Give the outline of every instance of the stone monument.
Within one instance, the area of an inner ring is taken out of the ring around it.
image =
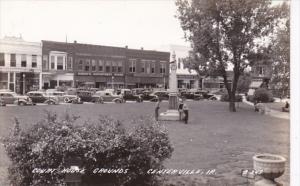
[[[178,98],[177,79],[176,72],[177,68],[176,57],[175,53],[173,50],[172,58],[172,62],[170,62],[171,69],[169,85],[170,90],[169,97],[169,103],[168,110],[165,112],[160,114],[160,120],[169,120],[174,121],[179,120],[178,103]]]

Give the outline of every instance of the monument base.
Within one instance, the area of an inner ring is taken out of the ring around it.
[[[166,112],[160,113],[159,120],[168,121],[179,121],[179,114],[178,110],[167,110]]]

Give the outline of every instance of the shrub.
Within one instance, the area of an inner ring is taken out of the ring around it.
[[[228,94],[224,94],[222,95],[220,100],[223,101],[224,101],[228,102],[229,100],[229,95]],[[242,96],[240,95],[235,95],[235,102],[241,102],[242,100]]]
[[[33,125],[32,127],[25,131],[20,130],[20,123],[16,119],[16,124],[12,131],[11,135],[4,139],[5,149],[12,163],[9,169],[9,179],[12,185],[23,186],[41,186],[66,185],[65,180],[65,174],[60,172],[65,168],[70,168],[71,163],[75,161],[80,168],[85,170],[81,177],[82,183],[87,184],[102,183],[109,179],[112,184],[120,186],[139,185],[155,185],[158,179],[158,175],[142,174],[149,169],[158,169],[163,168],[162,162],[167,158],[171,157],[173,149],[170,144],[167,132],[162,126],[153,119],[148,117],[143,117],[134,121],[137,125],[131,133],[125,130],[121,122],[105,116],[100,117],[97,121],[74,125],[75,120],[79,117],[67,114],[60,120],[55,114],[47,113],[47,117],[43,120]],[[129,169],[127,173],[113,174],[104,174],[92,173],[96,168],[117,169]],[[51,174],[35,174],[31,172],[36,168],[51,168],[59,170]]]
[[[271,92],[264,88],[260,88],[256,90],[255,90],[254,94],[253,101],[270,102],[273,101],[273,96]]]

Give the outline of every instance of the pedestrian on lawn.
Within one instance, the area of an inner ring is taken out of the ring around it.
[[[186,103],[184,103],[183,106],[184,120],[185,124],[189,123],[188,122],[189,115],[189,111],[188,107]]]
[[[158,120],[159,112],[161,100],[159,97],[157,103],[156,101],[155,112],[155,118],[157,122]]]
[[[179,113],[179,119],[180,121],[184,119],[182,118],[183,116],[183,106],[184,104],[182,99],[179,99],[178,111]]]

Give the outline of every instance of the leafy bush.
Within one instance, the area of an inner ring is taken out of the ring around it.
[[[158,175],[143,174],[149,169],[159,169],[163,168],[162,162],[167,158],[171,157],[173,149],[170,144],[167,132],[162,126],[153,119],[149,117],[143,117],[134,121],[137,125],[131,133],[123,128],[121,122],[105,116],[100,117],[97,121],[74,125],[75,120],[79,117],[67,114],[60,120],[55,114],[47,113],[47,117],[42,121],[35,124],[26,131],[20,130],[18,119],[10,135],[4,139],[5,149],[12,163],[9,168],[9,179],[12,185],[21,186],[41,186],[66,185],[65,180],[65,175],[60,171],[68,168],[76,162],[80,169],[86,169],[81,176],[82,183],[87,184],[103,183],[106,179],[118,186],[141,185],[157,185]],[[93,172],[96,168],[117,169],[122,169],[124,173],[114,174],[100,174]],[[36,168],[47,169],[51,168],[58,170],[50,174],[39,174],[31,172]],[[129,169],[125,175],[126,169]]]
[[[229,95],[228,94],[224,94],[222,95],[220,100],[223,101],[224,101],[228,102],[229,100]],[[235,95],[235,102],[241,102],[242,100],[242,96],[240,95]]]
[[[256,89],[254,93],[253,101],[264,102],[264,103],[267,102],[272,102],[274,100],[273,96],[271,92],[264,88],[258,88],[260,89]]]

